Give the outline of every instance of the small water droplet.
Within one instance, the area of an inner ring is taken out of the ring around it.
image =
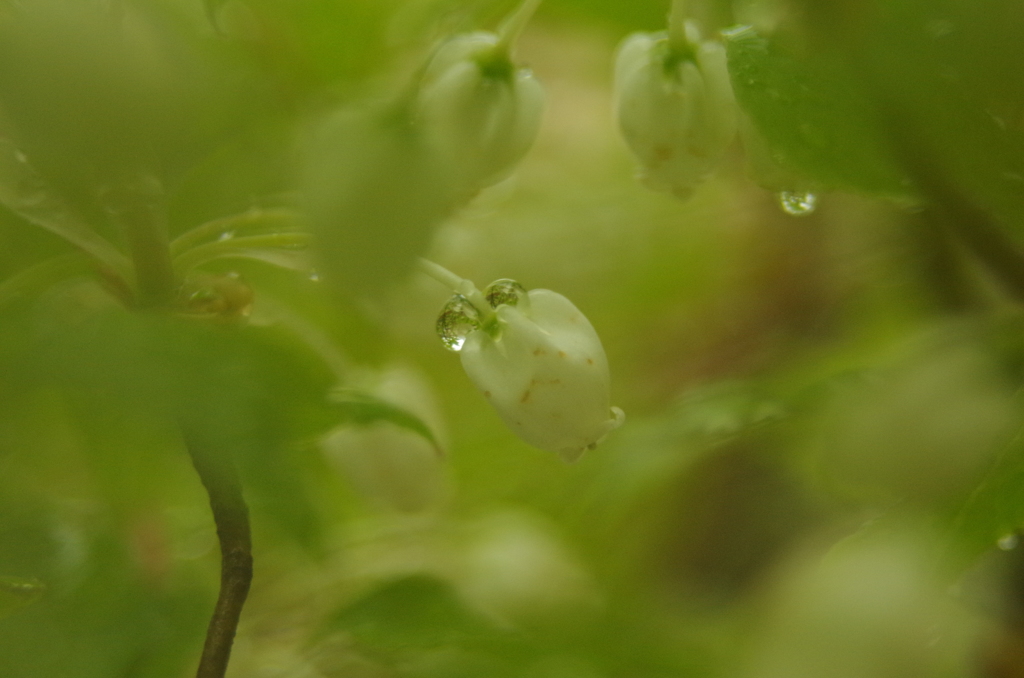
[[[28,163],[28,159],[25,153],[19,150],[15,150],[14,155],[15,158],[19,163],[26,164]]]
[[[218,236],[218,241],[224,241],[228,240],[233,239],[235,235],[234,231],[225,231]]]
[[[817,196],[811,192],[793,191],[782,191],[777,196],[780,207],[785,212],[793,216],[802,216],[810,214],[816,209],[818,200]]]
[[[445,306],[437,320],[436,329],[444,346],[449,350],[456,352],[461,350],[469,333],[480,327],[479,313],[465,297],[457,294],[452,297]]]
[[[527,291],[521,284],[514,280],[510,279],[498,279],[489,284],[484,292],[485,297],[487,301],[492,308],[496,308],[502,304],[513,306],[517,305],[522,301],[527,299]]]
[[[1007,551],[1012,550],[1017,547],[1019,540],[1018,535],[1014,533],[1010,533],[1000,538],[997,542],[998,547],[1002,550]]]
[[[315,282],[320,280],[320,276],[318,272],[316,271],[311,271],[308,275],[308,279]]]

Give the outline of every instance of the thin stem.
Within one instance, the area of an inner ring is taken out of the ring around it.
[[[418,261],[418,268],[424,273],[454,291],[459,292],[465,280],[438,264],[421,257]]]
[[[524,0],[520,6],[509,16],[505,20],[497,30],[499,39],[495,50],[508,54],[521,33],[532,17],[542,0]]]
[[[209,496],[221,551],[221,579],[219,595],[209,624],[196,678],[224,678],[240,616],[251,585],[253,566],[248,508],[244,500],[240,481],[231,459],[221,454],[215,453],[186,436],[186,444],[194,466]]]
[[[690,49],[686,33],[686,23],[688,15],[688,0],[673,0],[668,18],[668,31],[670,44],[674,50],[681,51],[689,51]]]
[[[293,227],[298,217],[293,210],[280,208],[278,209],[254,209],[246,212],[212,220],[204,223],[180,235],[172,241],[170,245],[172,257],[176,257],[197,246],[220,237],[227,233],[245,231],[256,226],[280,221]]]
[[[147,175],[139,175],[108,191],[104,197],[110,217],[123,231],[134,266],[138,305],[143,308],[156,308],[168,306],[174,297],[175,279],[171,261],[162,189],[158,180]]]
[[[494,316],[493,310],[480,290],[470,281],[462,278],[434,262],[421,257],[418,261],[418,268],[424,273],[447,287],[456,293],[465,297],[478,312],[483,320],[488,320]]]

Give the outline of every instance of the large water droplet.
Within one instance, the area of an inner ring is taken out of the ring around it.
[[[1006,551],[1013,550],[1018,545],[1019,541],[1018,535],[1014,533],[1010,533],[1000,538],[997,542],[998,547],[1002,550]]]
[[[789,191],[782,191],[777,196],[779,204],[782,210],[788,214],[795,216],[802,216],[810,214],[816,209],[818,200],[817,196],[811,192]]]
[[[465,297],[457,294],[452,297],[445,306],[437,320],[436,328],[444,346],[451,351],[457,352],[461,350],[469,333],[480,327],[479,313]]]
[[[510,279],[498,279],[489,284],[484,292],[485,297],[487,301],[492,308],[496,308],[500,305],[504,304],[512,306],[516,306],[522,301],[527,300],[527,291],[521,284],[514,280]]]
[[[320,280],[320,276],[318,272],[314,270],[315,271],[311,271],[308,275],[308,279],[315,282]]]

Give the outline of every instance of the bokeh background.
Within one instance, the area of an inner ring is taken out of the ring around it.
[[[308,260],[203,258],[184,285],[233,280],[248,316],[228,323],[124,311],[117,283],[68,255],[101,239],[128,250],[106,196],[142,170],[163,185],[158,207],[172,239],[216,218],[290,213],[305,192],[328,190],[309,170],[309,133],[330,112],[401,91],[438,40],[459,31],[491,29],[514,7],[510,2],[437,0],[40,0],[0,3],[0,184],[0,438],[0,675],[11,678],[180,677],[193,674],[217,588],[219,557],[208,501],[176,429],[181,418],[236,458],[252,513],[256,575],[227,675],[241,678],[494,678],[1024,676],[1024,571],[1015,536],[1024,523],[1024,449],[1021,445],[1024,269],[1017,253],[1023,214],[1024,12],[1011,0],[692,1],[691,14],[707,37],[739,24],[752,25],[765,42],[731,44],[730,67],[743,113],[795,183],[780,186],[750,167],[750,138],[736,139],[715,175],[685,201],[645,189],[615,120],[612,69],[616,45],[631,32],[663,30],[668,7],[663,1],[547,0],[514,50],[548,95],[538,140],[513,175],[430,227],[338,226],[366,234],[361,270],[389,270],[392,253],[416,250],[480,286],[502,277],[565,294],[592,321],[608,352],[612,402],[626,411],[626,424],[576,465],[522,443],[503,424],[435,334],[435,320],[452,292],[410,269],[368,296],[347,294],[314,244]],[[389,404],[421,425],[381,409],[339,417],[323,405],[337,385]],[[797,216],[780,209],[778,192],[789,187],[814,193],[817,208]],[[337,165],[359,161],[359,152],[337,148]],[[37,226],[57,214],[66,232]],[[422,189],[395,184],[393,198]]]

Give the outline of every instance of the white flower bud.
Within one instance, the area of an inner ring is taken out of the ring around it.
[[[586,450],[594,447],[624,421],[622,410],[609,406],[609,372],[604,350],[595,330],[584,315],[565,297],[549,290],[533,290],[516,305],[498,303],[491,322],[469,332],[460,352],[462,364],[468,376],[491,403],[508,427],[521,439],[538,448],[558,453],[566,462],[577,461]]]
[[[493,282],[482,292],[470,282],[427,260],[420,259],[420,270],[456,292],[438,318],[437,329],[444,346],[459,353],[466,373],[516,435],[533,446],[557,453],[567,462],[577,461],[586,449],[592,449],[625,420],[622,410],[609,406],[609,372],[602,343],[586,317],[564,296],[545,289],[527,291],[518,282],[504,278]]]
[[[644,184],[655,190],[669,192],[680,198],[688,197],[695,186],[707,178],[716,167],[736,133],[736,107],[730,83],[725,48],[713,41],[702,41],[692,24],[686,24],[686,40],[676,44],[667,33],[635,34],[625,39],[618,52],[615,73],[616,100],[620,128],[628,145],[641,164],[640,177]]]
[[[541,86],[528,69],[516,67],[509,59],[507,47],[496,34],[477,32],[456,37],[441,47],[428,66],[421,91],[419,114],[421,124],[450,164],[454,174],[465,182],[467,191],[473,193],[507,177],[533,144],[540,126],[544,98]]]

